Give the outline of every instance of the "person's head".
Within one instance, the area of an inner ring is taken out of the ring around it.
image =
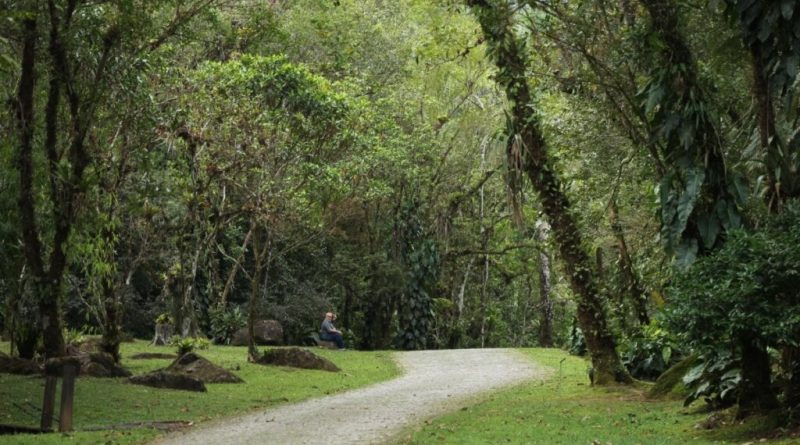
[[[335,317],[334,316],[332,312],[328,312],[325,314],[325,318],[329,320],[331,320]]]

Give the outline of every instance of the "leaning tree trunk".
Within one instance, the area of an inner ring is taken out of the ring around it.
[[[578,321],[584,334],[594,370],[595,383],[601,385],[615,382],[632,383],[632,378],[622,364],[616,349],[616,342],[608,326],[603,300],[597,289],[588,255],[584,249],[580,233],[570,209],[570,203],[561,189],[558,178],[551,164],[543,137],[540,131],[535,110],[531,107],[532,97],[527,80],[525,50],[524,45],[513,32],[513,14],[510,6],[504,2],[497,2],[486,0],[467,0],[475,10],[487,41],[490,45],[499,71],[496,78],[504,89],[513,106],[511,114],[514,143],[521,154],[519,164],[511,167],[524,171],[538,194],[545,214],[553,230],[555,241],[564,263],[566,275],[570,280],[571,288],[578,300]]]

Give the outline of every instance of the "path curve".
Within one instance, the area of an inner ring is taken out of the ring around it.
[[[395,356],[404,372],[399,378],[367,387],[246,415],[190,430],[175,433],[155,442],[159,445],[199,444],[331,444],[372,444],[384,442],[406,427],[422,423],[427,418],[463,407],[476,395],[534,378],[545,378],[549,373],[549,369],[538,366],[515,350],[493,349],[447,350],[398,352]]]

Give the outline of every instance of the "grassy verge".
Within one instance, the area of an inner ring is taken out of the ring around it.
[[[90,428],[146,421],[185,421],[200,422],[364,386],[396,376],[399,372],[392,360],[389,352],[375,352],[314,350],[314,352],[329,359],[343,370],[338,373],[256,365],[246,362],[246,347],[229,347],[211,346],[208,350],[198,351],[201,355],[224,368],[231,369],[247,383],[241,384],[209,384],[207,393],[157,389],[127,384],[124,379],[79,378],[77,382],[74,410],[75,433],[62,434],[0,436],[0,445],[12,444],[123,444],[142,443],[157,436],[159,432],[149,429],[137,429],[125,431],[82,431]],[[44,382],[43,378],[0,374],[0,423],[33,426],[38,426],[38,414],[35,410],[40,408]],[[173,352],[172,348],[150,347],[144,342],[122,344],[123,364],[136,375],[169,365],[170,360],[133,360],[124,358],[139,352]],[[0,350],[8,352],[8,344],[0,342]]]
[[[771,427],[765,419],[753,419],[744,424],[709,431],[696,429],[695,425],[706,419],[707,415],[694,409],[684,409],[680,401],[648,401],[643,395],[643,388],[594,388],[588,385],[587,362],[558,350],[532,349],[521,351],[535,362],[553,369],[550,379],[521,385],[477,400],[475,405],[437,418],[399,436],[396,444],[469,444],[630,445],[638,444],[657,445],[761,443]],[[766,440],[770,444],[798,444],[800,439]]]

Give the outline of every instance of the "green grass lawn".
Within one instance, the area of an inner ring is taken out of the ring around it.
[[[684,409],[680,400],[662,401],[647,400],[643,395],[643,384],[636,388],[599,388],[589,386],[586,361],[559,350],[545,349],[530,349],[521,351],[534,361],[552,369],[551,377],[546,380],[521,385],[477,400],[475,405],[440,417],[407,431],[396,440],[396,444],[459,444],[628,445],[739,444],[751,442],[757,445],[766,435],[771,423],[762,418],[753,419],[744,424],[710,431],[698,430],[694,426],[705,419],[708,414],[698,412],[701,404],[696,408]],[[800,439],[767,440],[771,444],[800,444]]]
[[[443,416],[407,431],[394,441],[398,444],[455,444],[632,445],[726,444],[761,443],[773,425],[770,419],[756,418],[742,424],[709,431],[694,428],[708,416],[697,408],[684,409],[679,400],[657,401],[645,399],[643,385],[633,388],[594,388],[588,385],[586,361],[553,349],[530,349],[521,351],[532,360],[553,370],[548,379],[525,384],[475,400],[472,406]],[[338,365],[344,371],[337,373],[255,365],[246,362],[246,348],[213,346],[200,354],[226,368],[233,369],[246,384],[208,384],[208,393],[162,390],[127,384],[124,379],[80,378],[77,383],[74,421],[77,432],[68,434],[0,436],[0,444],[129,444],[146,442],[161,433],[150,429],[119,431],[80,431],[94,427],[146,421],[181,420],[199,422],[346,390],[388,379],[399,374],[389,352],[375,352],[314,350]],[[40,407],[43,388],[43,378],[0,374],[0,423],[36,426],[39,418],[32,407]],[[123,345],[123,364],[137,374],[166,366],[171,360],[132,360],[124,358],[138,352],[172,352],[172,348],[156,348],[138,342]],[[800,439],[767,439],[770,444],[800,444]],[[9,345],[0,343],[0,350],[6,351]]]
[[[230,347],[213,346],[198,353],[216,364],[233,371],[244,380],[245,384],[207,384],[208,392],[204,393],[159,389],[129,384],[123,379],[103,379],[82,377],[77,380],[74,413],[75,433],[64,434],[0,436],[0,445],[13,444],[124,444],[145,442],[160,433],[150,429],[139,429],[124,431],[80,431],[90,428],[146,421],[168,421],[179,420],[199,422],[346,390],[389,379],[399,372],[389,352],[335,351],[314,349],[314,352],[332,361],[343,370],[337,373],[258,365],[247,363],[246,347]],[[39,420],[36,410],[41,408],[44,378],[0,374],[0,423],[33,426],[38,426]],[[171,360],[132,360],[125,358],[139,352],[174,352],[172,347],[152,347],[144,342],[122,344],[123,365],[136,375],[167,366]],[[0,351],[8,352],[8,343],[0,343]]]

